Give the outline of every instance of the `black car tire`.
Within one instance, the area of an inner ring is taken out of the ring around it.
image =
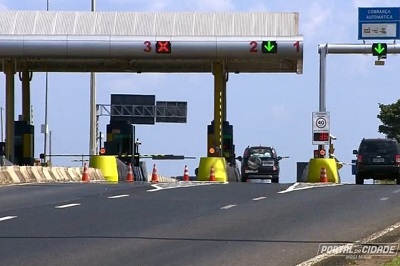
[[[243,175],[241,177],[241,182],[247,182],[247,176]]]
[[[273,183],[279,183],[279,176],[276,176],[272,178],[271,181]]]
[[[364,178],[361,176],[357,174],[355,177],[355,183],[358,185],[363,185],[364,183]]]
[[[396,179],[396,185],[400,185],[400,177],[399,175]]]

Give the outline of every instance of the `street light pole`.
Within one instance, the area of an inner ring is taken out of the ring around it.
[[[44,136],[44,143],[43,160],[45,164],[46,162],[47,144],[48,118],[48,72],[46,72],[45,77],[45,117]],[[46,11],[49,11],[49,0],[47,0],[46,9]]]
[[[95,77],[95,73],[91,71],[90,76],[90,122],[89,151],[89,155],[94,155],[96,154],[97,142],[96,121],[96,96]],[[95,10],[95,0],[91,0],[91,11],[94,12]]]

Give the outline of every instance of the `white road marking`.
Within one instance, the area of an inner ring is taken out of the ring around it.
[[[4,216],[6,217],[2,217],[1,216],[0,221],[10,220],[9,219],[17,218],[17,216]]]
[[[337,186],[343,185],[344,184],[339,184],[333,183],[322,185],[311,185],[314,183],[307,183],[310,185],[308,186],[296,188],[299,183],[295,183],[287,189],[282,191],[277,192],[280,193],[285,193],[295,191],[307,189],[316,188],[326,187]]]
[[[373,241],[396,229],[400,227],[400,222],[388,227],[385,229],[379,232],[373,234],[368,237],[365,238],[354,242],[357,244],[364,243],[368,243]],[[297,265],[298,266],[311,266],[324,260],[328,258],[337,255],[333,252],[328,254],[327,253],[318,255],[312,258]],[[341,245],[343,246],[337,249],[340,250],[344,248],[341,248],[346,246],[347,245]]]
[[[225,184],[229,184],[229,182],[221,182],[193,181],[188,182],[186,181],[178,182],[174,183],[170,183],[170,186],[165,187],[160,185],[155,184],[151,185],[154,189],[147,190],[147,192],[152,192],[164,190],[169,189],[184,188],[191,187],[195,187],[205,185],[214,185]],[[166,185],[166,183],[162,184],[165,185]]]
[[[383,201],[388,200],[390,198],[386,197],[384,197],[379,200]]]
[[[278,193],[284,193],[292,191],[296,188],[297,185],[298,187],[299,183],[294,183],[294,184],[290,186],[290,187],[283,191],[279,191]]]
[[[154,189],[148,190],[146,191],[151,192],[160,190],[164,189],[161,187],[156,185],[150,185],[155,188]]]
[[[236,206],[237,205],[228,205],[221,208],[222,209],[229,209]]]
[[[393,193],[399,193],[400,191],[400,189],[393,191]]]
[[[54,208],[59,208],[59,209],[71,207],[82,205],[79,203],[72,203],[74,204],[69,204],[57,206]]]
[[[127,197],[130,195],[124,194],[122,195],[118,195],[107,197],[110,199],[115,199],[120,198]]]
[[[265,197],[257,197],[259,198],[254,198],[251,200],[256,201],[261,200],[267,198]]]

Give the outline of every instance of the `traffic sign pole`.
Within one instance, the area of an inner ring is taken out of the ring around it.
[[[326,64],[327,48],[327,44],[326,44],[321,47],[320,48],[320,63],[319,74],[320,78],[319,87],[319,111],[322,112],[326,112]]]
[[[395,40],[400,38],[400,7],[370,7],[366,8],[359,8],[358,19],[359,40],[374,39],[381,40],[386,39]],[[400,53],[400,44],[388,44],[378,42],[380,43],[366,44],[320,44],[318,47],[318,53],[320,54],[319,83],[319,112],[326,112],[326,60],[327,54],[371,54],[379,57],[388,54],[396,54]],[[324,150],[324,145],[318,145],[318,151]],[[313,127],[313,135],[315,131]]]
[[[326,64],[327,48],[327,44],[323,46],[322,45],[320,52],[320,63],[319,74],[320,78],[319,87],[319,111],[322,112],[326,112]],[[325,149],[324,145],[318,145],[318,150],[320,151]]]

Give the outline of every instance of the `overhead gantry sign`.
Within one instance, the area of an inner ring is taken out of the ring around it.
[[[178,73],[213,72],[215,79],[214,122],[214,147],[221,149],[222,133],[222,123],[226,118],[226,83],[228,73],[292,73],[303,74],[303,36],[298,33],[298,13],[274,13],[264,12],[246,13],[242,12],[220,13],[178,12],[155,13],[141,12],[93,12],[3,11],[0,15],[4,22],[0,28],[0,57],[3,61],[2,68],[6,75],[6,111],[7,137],[6,154],[11,161],[14,156],[14,88],[13,77],[16,72],[129,72],[137,73],[150,72]],[[91,118],[91,128],[96,118],[96,111]],[[96,143],[96,137],[93,133],[90,137],[92,143]],[[25,105],[30,105],[30,101],[25,101]],[[29,112],[30,108],[24,108],[25,112]],[[25,118],[31,114],[23,114]],[[22,80],[24,84],[30,82]]]
[[[15,67],[21,71],[27,66],[32,71],[63,71],[129,72],[211,72],[213,61],[225,61],[225,72],[289,72],[302,73],[303,41],[302,36],[286,37],[236,37],[232,36],[226,37],[217,36],[213,37],[199,36],[172,37],[130,36],[89,36],[83,37],[66,35],[60,36],[29,35],[0,36],[0,58],[12,58],[16,60]]]

